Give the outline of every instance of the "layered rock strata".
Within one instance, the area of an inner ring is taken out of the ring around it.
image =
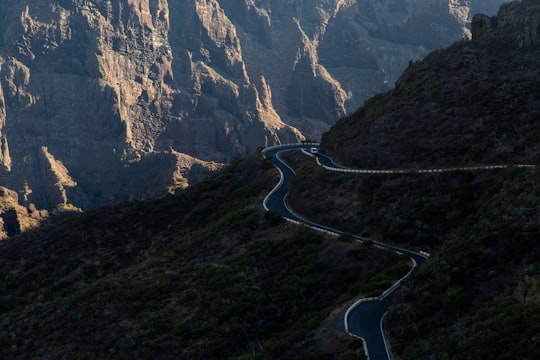
[[[306,137],[315,139],[340,117],[353,110],[372,94],[388,89],[409,61],[422,56],[429,50],[468,35],[467,25],[472,11],[494,12],[502,0],[481,1],[305,0],[272,1],[254,0],[229,1],[221,0],[168,1],[164,0],[100,0],[26,1],[4,0],[0,4],[0,184],[16,192],[19,204],[48,210],[68,204],[81,208],[90,208],[113,201],[154,197],[187,185],[236,156],[253,152],[258,146],[297,141]]]

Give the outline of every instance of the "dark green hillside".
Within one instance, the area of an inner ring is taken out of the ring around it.
[[[322,356],[331,350],[337,358],[363,353],[353,339],[339,334],[333,327],[319,327],[328,314],[359,294],[375,295],[408,270],[405,259],[356,244],[325,238],[309,229],[290,225],[262,210],[262,199],[277,180],[277,171],[266,161],[251,158],[237,162],[212,178],[176,195],[158,201],[121,204],[85,213],[75,218],[0,243],[0,359],[52,358],[86,359],[107,358],[189,359],[258,358],[306,358]],[[321,331],[339,345],[330,348],[319,340]]]
[[[390,336],[393,354],[402,359],[536,359],[540,354],[540,234],[540,171],[510,168],[493,172],[373,176],[329,173],[311,165],[304,165],[297,173],[290,196],[291,204],[302,205],[302,214],[316,220],[379,240],[410,248],[429,251],[432,255],[425,265],[413,274],[398,293],[385,326]],[[324,194],[329,197],[323,204],[317,200]],[[309,191],[305,185],[308,180]]]
[[[448,49],[433,52],[423,60],[412,63],[398,81],[394,90],[374,97],[355,113],[342,119],[322,138],[321,148],[343,164],[359,167],[430,167],[474,164],[537,163],[540,159],[540,37],[540,3],[531,0],[504,5],[497,19],[485,20],[485,27],[492,27],[491,32],[484,34],[474,34],[475,40],[458,42]]]
[[[493,171],[365,176],[329,173],[305,164],[294,181],[290,199],[292,203],[302,207],[303,214],[351,231],[371,236],[375,239],[431,252],[432,257],[401,287],[385,323],[396,359],[540,359],[540,173],[538,169],[509,168]],[[341,120],[322,138],[321,151],[332,155],[338,162],[360,168],[428,168],[490,164],[538,164],[540,147],[540,2],[531,0],[505,4],[496,18],[476,17],[484,32],[475,29],[473,41],[462,41],[445,50],[432,53],[422,61],[411,64],[392,91],[373,98],[355,113]],[[324,204],[314,200],[323,194],[328,195]],[[312,184],[309,189],[304,185],[308,178]]]
[[[362,341],[343,335],[343,310],[357,297],[378,295],[410,269],[407,259],[370,245],[353,242],[350,236],[328,238],[307,228],[283,222],[279,214],[263,211],[262,200],[278,180],[278,173],[269,161],[254,156],[236,161],[206,181],[158,201],[119,204],[81,214],[53,225],[0,242],[0,359],[354,359],[363,357]],[[396,359],[540,359],[540,169],[509,167],[504,170],[431,174],[358,175],[326,172],[305,155],[289,155],[298,175],[292,180],[289,199],[296,211],[313,220],[374,239],[432,253],[429,259],[400,287],[384,323]],[[540,146],[539,1],[525,0],[504,5],[497,19],[475,18],[483,22],[473,41],[463,41],[411,65],[392,92],[370,99],[360,111],[340,121],[323,139],[321,151],[333,155],[338,162],[359,167],[429,167],[491,163],[537,163]]]
[[[540,355],[540,248],[537,243],[540,238],[540,171],[505,171],[486,183],[474,204],[474,210],[469,213],[464,222],[446,233],[442,245],[428,264],[412,277],[396,299],[396,304],[390,316],[388,329],[394,345],[393,349],[405,359],[429,358],[436,354],[438,359],[537,359]]]

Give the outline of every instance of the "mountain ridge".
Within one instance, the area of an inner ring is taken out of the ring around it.
[[[534,34],[537,27],[537,9],[533,3],[529,5],[530,12],[526,15],[518,12],[519,6],[512,2],[502,7],[498,16],[489,21],[496,25],[487,33],[474,36],[475,40],[457,42],[449,50],[435,51],[422,60],[411,64],[396,83],[396,88],[388,93],[374,97],[355,113],[339,121],[329,134],[322,135],[321,148],[346,165],[385,167],[426,167],[427,162],[432,166],[443,167],[508,163],[536,163],[538,125],[534,120],[538,115],[538,39]],[[482,96],[483,91],[493,95],[488,99]]]
[[[374,93],[389,88],[408,60],[421,56],[434,46],[440,46],[468,33],[469,12],[479,8],[493,13],[502,0],[464,2],[432,0],[400,2],[392,1],[353,0],[313,1],[297,0],[284,2],[203,0],[177,1],[122,0],[115,2],[101,0],[37,1],[25,2],[7,0],[0,3],[0,12],[5,19],[0,26],[0,140],[0,184],[19,194],[19,204],[28,208],[31,204],[43,212],[67,205],[86,209],[116,201],[157,197],[201,179],[206,174],[235,157],[251,153],[259,146],[295,141],[303,137],[316,138],[340,117]],[[61,164],[73,182],[64,183],[53,169]]]
[[[0,242],[0,350],[5,358],[53,356],[168,358],[223,358],[223,354],[235,359],[300,358],[345,359],[362,357],[362,342],[345,336],[335,329],[335,315],[358,297],[379,295],[411,268],[397,254],[385,252],[373,246],[351,242],[350,237],[325,238],[305,228],[284,223],[277,214],[262,211],[263,198],[279,178],[270,161],[254,156],[236,159],[232,164],[204,181],[161,200],[123,203],[85,212],[73,218]],[[537,358],[540,353],[539,268],[540,171],[510,167],[492,171],[421,174],[360,175],[327,173],[304,155],[297,154],[286,157],[296,171],[288,196],[292,208],[309,219],[394,244],[430,251],[430,259],[403,284],[383,326],[389,333],[393,353],[401,359],[462,358],[466,359]],[[391,100],[410,83],[410,96],[423,93],[415,77],[418,64],[414,64],[398,89],[367,102],[366,108],[386,98]],[[535,1],[521,1],[501,10],[535,15]],[[365,125],[365,118],[351,116],[341,121],[335,128],[348,142],[357,129],[345,130],[352,118]],[[433,54],[436,58],[463,53],[466,45],[473,49],[476,39]],[[498,87],[490,86],[476,95],[476,100],[496,98]],[[332,149],[330,141],[340,138],[332,130],[325,139],[323,150]],[[515,100],[526,105],[532,93],[519,91]],[[487,59],[509,49],[505,46],[486,53]],[[504,112],[494,112],[494,121],[508,120]],[[536,49],[522,49],[522,54],[535,53]]]

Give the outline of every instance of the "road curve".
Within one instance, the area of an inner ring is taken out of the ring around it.
[[[383,332],[382,322],[390,302],[403,277],[379,297],[359,300],[346,311],[344,322],[346,331],[354,336],[362,338],[367,357],[374,360],[383,359],[392,359],[391,353]],[[313,222],[298,215],[287,205],[288,187],[289,181],[295,174],[294,170],[283,161],[279,156],[281,152],[299,150],[308,153],[314,147],[318,148],[317,144],[291,144],[264,149],[262,153],[266,158],[271,158],[280,172],[281,177],[279,182],[264,200],[263,204],[266,210],[270,210],[278,212],[287,220],[297,223],[302,223],[315,229],[335,235],[341,235],[342,231]],[[352,235],[359,241],[370,241],[376,246],[394,251],[408,256],[412,259],[413,269],[424,262],[429,254],[413,251],[356,235]],[[346,169],[334,163],[330,158],[320,154],[315,154],[320,165],[322,161],[329,167],[341,169]]]
[[[340,235],[344,232],[319,224],[315,223],[298,215],[287,206],[288,183],[295,174],[294,170],[285,163],[278,155],[282,152],[296,150],[302,151],[315,157],[319,165],[330,171],[344,172],[362,174],[396,174],[419,173],[440,173],[458,171],[472,171],[501,169],[510,166],[521,168],[535,168],[537,165],[524,164],[502,165],[486,165],[463,167],[423,169],[353,169],[342,166],[336,163],[328,156],[318,153],[318,143],[310,143],[308,144],[295,144],[275,146],[263,150],[262,155],[273,160],[275,165],[281,173],[280,181],[264,200],[265,209],[279,212],[285,219],[297,223],[302,223],[315,229],[335,235]],[[356,235],[352,236],[358,240],[371,242],[376,246],[395,251],[410,257],[413,264],[411,271],[383,293],[380,297],[359,300],[348,309],[345,315],[344,323],[346,331],[352,335],[362,338],[368,359],[392,359],[392,355],[388,344],[384,336],[383,327],[383,320],[387,312],[388,306],[402,280],[409,276],[416,267],[421,265],[430,255],[425,252],[417,252]],[[314,147],[317,151],[313,152]]]

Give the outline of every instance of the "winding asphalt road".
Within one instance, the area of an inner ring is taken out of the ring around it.
[[[363,299],[354,304],[347,312],[344,319],[346,331],[363,339],[368,359],[392,359],[391,353],[383,333],[382,322],[390,302],[400,282],[398,282],[379,297],[367,300]],[[262,152],[264,156],[273,160],[281,175],[280,181],[264,200],[265,209],[278,212],[286,219],[293,222],[305,224],[317,230],[337,235],[342,234],[342,231],[316,223],[302,217],[294,212],[287,204],[288,188],[289,181],[295,174],[294,170],[279,157],[280,153],[295,150],[302,150],[307,153],[315,146],[311,144],[294,144],[267,148]],[[423,263],[428,257],[427,253],[420,253],[356,235],[352,235],[359,241],[370,241],[376,246],[392,250],[410,257],[413,263],[413,269]],[[336,164],[328,157],[318,153],[312,155],[316,157],[320,165],[324,164],[326,168],[341,170],[345,168]]]
[[[287,204],[288,186],[289,181],[295,174],[294,170],[279,157],[280,153],[295,150],[302,151],[315,157],[319,165],[331,171],[365,174],[395,174],[418,173],[439,173],[457,171],[471,171],[501,169],[509,165],[497,165],[445,168],[423,169],[350,169],[335,163],[332,159],[318,152],[318,144],[291,144],[271,147],[263,150],[262,155],[273,160],[275,165],[281,173],[280,181],[264,200],[265,209],[279,212],[285,219],[297,223],[302,223],[315,229],[336,235],[342,234],[344,232],[308,220],[295,213]],[[428,258],[429,254],[424,252],[417,252],[356,235],[352,235],[358,240],[371,242],[376,246],[394,251],[410,257],[413,265],[411,271],[387,290],[380,297],[359,300],[346,311],[344,322],[346,331],[354,336],[362,338],[368,359],[379,360],[392,359],[392,355],[388,344],[384,336],[383,327],[383,320],[387,312],[388,307],[394,295],[402,280],[409,276],[411,272]],[[519,168],[533,168],[537,165],[512,165]],[[310,150],[316,147],[317,151],[314,155]]]

